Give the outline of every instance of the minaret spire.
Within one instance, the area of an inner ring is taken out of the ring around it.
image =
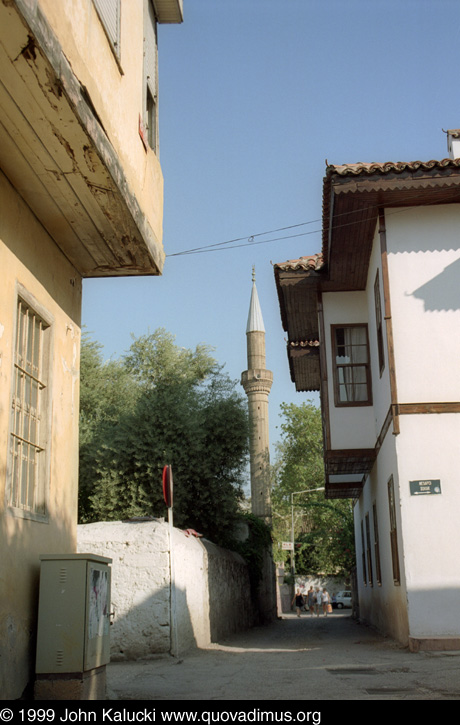
[[[273,380],[273,373],[266,369],[265,338],[265,329],[255,281],[255,267],[252,269],[252,288],[246,332],[247,342],[247,359],[248,369],[242,373],[241,383],[248,397],[250,432],[251,509],[253,514],[271,524],[270,477],[269,440],[268,409],[268,398]]]

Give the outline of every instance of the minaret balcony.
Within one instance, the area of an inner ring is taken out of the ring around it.
[[[253,370],[248,370],[242,373],[241,379],[241,383],[244,389],[247,394],[259,392],[265,393],[269,393],[273,382],[273,374],[271,371],[264,369],[251,369]]]

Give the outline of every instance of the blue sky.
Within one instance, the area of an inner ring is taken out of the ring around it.
[[[326,163],[429,160],[447,157],[447,141],[442,129],[460,128],[460,93],[456,85],[460,56],[460,2],[451,0],[184,0],[185,22],[180,26],[159,26],[159,59],[160,157],[165,180],[164,245],[167,256],[162,278],[85,280],[83,298],[83,325],[103,345],[105,357],[120,357],[129,347],[132,338],[163,327],[174,334],[178,345],[190,348],[206,342],[232,379],[238,379],[246,366],[246,328],[253,264],[266,330],[267,366],[275,375],[270,400],[271,443],[279,439],[279,406],[283,401],[299,403],[318,396],[296,393],[290,376],[271,264],[318,252],[321,248],[322,181]],[[178,252],[219,244],[218,250],[178,256]],[[283,233],[263,233],[289,227]],[[235,245],[222,243],[239,238]]]

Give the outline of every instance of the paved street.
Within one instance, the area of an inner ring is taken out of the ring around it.
[[[460,700],[460,652],[420,653],[415,654],[354,621],[346,610],[320,618],[303,615],[300,619],[291,613],[267,627],[258,627],[202,650],[189,651],[177,660],[167,655],[130,663],[111,663],[108,668],[108,696],[110,700],[273,700],[323,701],[331,700]]]

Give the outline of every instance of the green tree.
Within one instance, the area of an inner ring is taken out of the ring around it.
[[[94,377],[115,372],[119,394],[113,405],[102,405],[97,425],[84,426],[82,452],[85,462],[81,484],[81,521],[112,520],[147,515],[166,516],[161,484],[163,465],[172,465],[174,484],[174,521],[177,526],[194,528],[217,543],[227,544],[232,536],[242,494],[242,480],[247,458],[248,422],[245,400],[235,390],[235,386],[210,354],[210,347],[200,345],[193,351],[177,347],[171,334],[161,329],[134,340],[128,353],[114,366],[103,366],[98,348],[91,344],[82,359],[82,417],[87,409],[85,400],[90,394],[95,398],[104,393],[106,385],[94,382]]]
[[[355,560],[353,518],[352,508],[349,500],[326,500],[322,491],[315,491],[303,494],[298,492],[324,487],[324,473],[321,410],[310,401],[299,405],[285,403],[281,406],[283,421],[281,425],[282,439],[277,448],[276,460],[272,470],[273,480],[272,498],[274,515],[273,522],[276,556],[280,559],[289,559],[289,552],[284,552],[278,547],[281,541],[292,540],[292,499],[294,506],[295,564],[297,573],[349,574]],[[292,493],[298,494],[291,499]]]
[[[116,435],[118,427],[133,413],[140,395],[140,391],[134,379],[121,361],[113,360],[103,362],[102,347],[98,342],[92,340],[88,333],[84,332],[82,336],[80,364],[79,477],[79,521],[84,523],[91,519],[91,506],[89,498],[94,492],[94,483],[98,476],[97,466],[101,451],[109,445]]]

